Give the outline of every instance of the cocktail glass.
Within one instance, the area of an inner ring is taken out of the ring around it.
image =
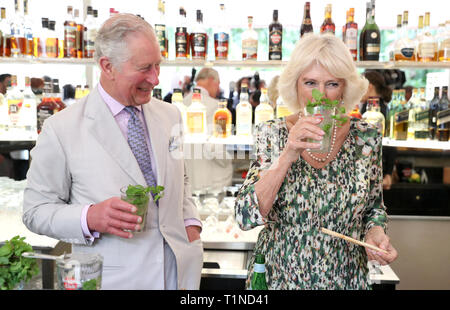
[[[319,143],[321,148],[313,149],[307,149],[312,153],[329,153],[331,145],[331,141],[335,124],[335,120],[331,117],[336,115],[336,108],[331,108],[324,105],[320,105],[313,107],[305,107],[305,115],[308,116],[320,117],[322,120],[318,125],[325,133],[322,140],[307,139],[307,142],[312,143]]]
[[[142,218],[142,222],[140,224],[140,229],[135,231],[136,232],[141,232],[145,231],[148,208],[151,193],[149,192],[146,193],[145,196],[139,195],[127,195],[127,190],[128,186],[121,188],[120,193],[121,191],[121,199],[133,205],[137,208],[137,210],[135,214],[141,217]]]

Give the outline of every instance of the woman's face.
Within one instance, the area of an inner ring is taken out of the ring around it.
[[[325,97],[331,100],[342,100],[345,84],[344,79],[339,79],[333,76],[321,65],[317,63],[314,63],[306,69],[300,76],[297,82],[298,103],[299,101],[302,112],[303,110],[309,100],[313,101],[312,92],[313,89],[318,89],[320,92],[325,94]]]

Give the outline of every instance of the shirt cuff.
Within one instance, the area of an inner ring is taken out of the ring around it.
[[[196,226],[200,227],[200,231],[202,231],[202,225],[201,221],[197,220],[199,219],[192,218],[188,218],[190,219],[186,219],[184,220],[185,226],[185,227],[192,226]]]
[[[99,238],[100,237],[100,233],[95,231],[91,233],[91,232],[88,227],[87,220],[87,213],[90,206],[91,208],[92,204],[89,205],[87,205],[82,209],[81,218],[81,225],[82,231],[84,236],[90,244],[94,241],[95,238]]]

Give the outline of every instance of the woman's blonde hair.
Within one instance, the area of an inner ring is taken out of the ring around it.
[[[291,112],[298,113],[301,108],[298,101],[297,84],[299,78],[306,68],[315,62],[323,66],[330,74],[339,79],[345,79],[343,98],[344,105],[348,113],[352,110],[366,92],[369,84],[367,80],[358,73],[355,64],[347,46],[338,38],[333,35],[328,35],[308,34],[298,41],[292,53],[289,61],[280,76],[278,84],[279,93]]]

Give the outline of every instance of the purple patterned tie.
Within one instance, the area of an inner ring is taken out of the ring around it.
[[[128,122],[128,143],[137,161],[147,183],[147,186],[156,186],[157,182],[156,181],[152,170],[150,153],[146,141],[144,128],[142,123],[136,114],[136,111],[139,112],[134,106],[128,106],[124,108],[130,115]]]

